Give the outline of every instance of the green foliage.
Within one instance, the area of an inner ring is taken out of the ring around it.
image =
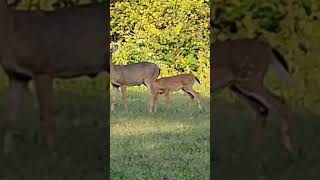
[[[319,49],[320,45],[319,41],[320,35],[320,21],[318,20],[320,16],[320,2],[316,0],[306,0],[300,1],[296,0],[286,1],[272,0],[268,1],[258,0],[245,0],[223,1],[213,0],[215,21],[213,22],[221,27],[213,28],[213,40],[219,40],[232,39],[244,37],[258,38],[266,40],[274,47],[280,50],[289,63],[295,82],[294,87],[286,87],[282,88],[278,81],[274,81],[275,77],[270,75],[267,80],[268,85],[277,92],[286,96],[290,99],[291,103],[301,106],[305,106],[311,109],[316,110],[320,108],[320,99],[318,93],[320,89],[320,82],[318,79],[320,72],[320,53]],[[237,31],[231,31],[230,25],[235,22],[236,27],[232,27]]]
[[[114,2],[111,6],[111,36],[115,38],[117,44],[120,46],[121,50],[113,55],[113,63],[118,64],[127,64],[146,61],[158,64],[161,68],[161,76],[165,76],[174,75],[180,73],[192,73],[196,75],[204,85],[203,92],[209,94],[209,26],[209,0],[202,1],[196,0],[187,1],[185,0],[178,1],[174,0],[142,0],[140,1],[124,1]]]

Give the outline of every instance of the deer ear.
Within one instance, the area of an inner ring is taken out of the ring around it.
[[[118,51],[119,47],[120,46],[116,43],[111,43],[112,48],[111,48],[110,52],[111,54],[117,51]]]

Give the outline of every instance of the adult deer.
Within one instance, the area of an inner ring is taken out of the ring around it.
[[[175,91],[181,90],[185,92],[190,98],[193,102],[194,99],[197,103],[199,109],[202,110],[199,93],[194,90],[193,87],[194,84],[201,86],[199,79],[192,74],[181,74],[177,75],[168,77],[164,77],[156,80],[154,84],[154,87],[156,91],[155,98],[154,96],[155,110],[158,99],[159,94],[164,94],[166,101],[167,105],[171,104],[170,103],[170,92]]]
[[[109,71],[108,59],[109,53],[108,44],[106,40],[110,25],[106,22],[109,15],[108,7],[104,4],[90,5],[80,7],[66,8],[59,9],[54,12],[34,11],[35,12],[15,11],[10,9],[7,4],[6,0],[0,0],[0,37],[1,65],[8,76],[10,88],[9,115],[4,134],[4,154],[7,155],[12,151],[16,126],[16,122],[20,113],[24,92],[27,91],[27,85],[30,80],[34,80],[40,111],[40,126],[44,129],[46,142],[51,152],[55,155],[55,122],[53,119],[53,78],[71,78],[86,75],[93,77],[104,71]]]
[[[272,65],[279,74],[284,80],[290,81],[290,76],[287,63],[282,55],[275,49],[265,42],[252,39],[239,39],[237,40],[233,40],[211,44],[211,48],[213,55],[212,64],[213,72],[212,87],[211,91],[215,92],[216,90],[228,87],[250,106],[255,112],[258,118],[261,119],[261,124],[259,129],[265,127],[266,121],[270,110],[276,111],[281,116],[282,122],[282,140],[285,148],[290,155],[294,155],[294,149],[291,142],[291,138],[289,132],[289,107],[285,104],[284,100],[277,95],[269,91],[265,86],[263,82],[270,65]]]
[[[143,84],[148,88],[151,95],[149,105],[149,112],[154,112],[154,104],[152,99],[154,92],[153,84],[155,80],[156,80],[160,73],[160,68],[156,64],[148,62],[141,62],[143,63],[138,63],[126,65],[115,65],[111,63],[110,68],[110,72],[111,76],[110,80],[113,88],[111,93],[112,97],[111,102],[111,110],[115,110],[114,109],[116,103],[117,95],[118,97],[121,89],[123,103],[126,111],[128,111],[127,90],[127,86],[139,86]],[[115,42],[110,51],[110,63],[112,60],[112,53],[118,51],[119,47]]]
[[[148,62],[143,62],[139,63],[124,65],[113,65],[111,62],[110,69],[111,78],[111,83],[113,87],[112,92],[112,97],[111,110],[113,110],[116,102],[116,98],[119,93],[119,88],[121,88],[123,102],[126,111],[128,111],[127,91],[126,86],[139,86],[143,84],[147,87],[150,93],[149,112],[154,112],[154,99],[153,99],[155,92],[153,85],[160,73],[160,68],[156,64]]]

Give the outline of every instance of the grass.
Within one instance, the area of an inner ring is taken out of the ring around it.
[[[213,126],[212,130],[214,139],[212,139],[214,153],[212,160],[213,179],[236,180],[283,180],[320,179],[320,155],[319,151],[320,147],[320,115],[312,112],[305,109],[295,108],[291,117],[293,142],[298,152],[294,162],[288,161],[283,147],[281,143],[281,139],[279,118],[273,114],[269,119],[268,126],[264,133],[264,138],[259,147],[253,145],[253,133],[254,117],[249,112],[246,107],[241,104],[229,104],[219,101],[215,101],[212,105]]]
[[[38,107],[34,106],[34,101],[32,97],[27,98],[24,106],[24,110],[18,122],[19,129],[23,134],[23,138],[17,139],[17,144],[15,153],[9,159],[4,157],[0,153],[0,180],[21,180],[25,179],[46,180],[64,180],[77,179],[81,180],[102,179],[107,179],[106,160],[106,150],[105,144],[109,142],[106,141],[106,119],[107,115],[106,106],[107,98],[99,96],[88,96],[71,93],[67,91],[59,91],[56,95],[56,104],[55,119],[57,123],[57,148],[60,155],[55,159],[50,156],[44,144],[37,144],[34,139],[34,135],[39,131]],[[7,96],[4,92],[0,92],[0,115],[2,128],[5,121],[7,106]]]
[[[194,103],[188,110],[189,102],[188,97],[178,94],[172,95],[172,106],[166,106],[162,97],[156,113],[148,113],[147,105],[148,99],[145,93],[129,92],[129,112],[124,112],[123,104],[119,104],[111,114],[111,140],[110,138],[111,151],[110,155],[111,159],[111,167],[110,171],[112,180],[128,179],[133,180],[156,180],[161,179],[176,180],[204,180],[209,179],[209,137],[210,133],[209,110],[209,98],[203,98],[203,105],[205,108],[205,112],[200,112]]]
[[[167,108],[162,98],[157,113],[151,114],[147,113],[147,98],[144,93],[129,92],[129,112],[124,112],[122,105],[117,106],[115,111],[111,113],[111,137],[110,141],[111,149],[111,166],[110,171],[112,180],[123,179],[133,180],[146,179],[177,179],[181,180],[188,179],[209,179],[209,98],[203,98],[205,112],[200,113],[195,104],[189,109],[188,98],[178,94],[173,95],[173,104]],[[212,139],[214,153],[211,164],[214,179],[235,180],[285,180],[320,179],[320,120],[320,115],[302,108],[295,108],[292,117],[292,125],[293,141],[298,151],[298,155],[294,162],[287,161],[280,137],[280,125],[276,116],[272,115],[269,121],[262,144],[258,147],[253,146],[253,118],[245,106],[238,104],[231,104],[220,101],[213,101],[211,113],[213,118],[212,131],[214,138]],[[24,138],[18,139],[17,150],[11,160],[0,158],[0,180],[41,179],[51,180],[60,179],[85,179],[107,179],[106,158],[107,154],[105,149],[106,139],[106,103],[109,99],[99,96],[88,96],[71,93],[67,91],[57,91],[55,118],[57,122],[59,159],[50,158],[43,144],[36,144],[33,139],[34,134],[38,132],[38,108],[34,107],[32,98],[28,96],[19,123],[19,130],[23,133]],[[7,95],[0,91],[0,112],[1,126],[5,122],[7,103]]]

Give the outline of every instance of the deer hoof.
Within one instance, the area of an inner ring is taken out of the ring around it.
[[[149,113],[151,113],[155,112],[155,110],[151,108],[149,109]]]

